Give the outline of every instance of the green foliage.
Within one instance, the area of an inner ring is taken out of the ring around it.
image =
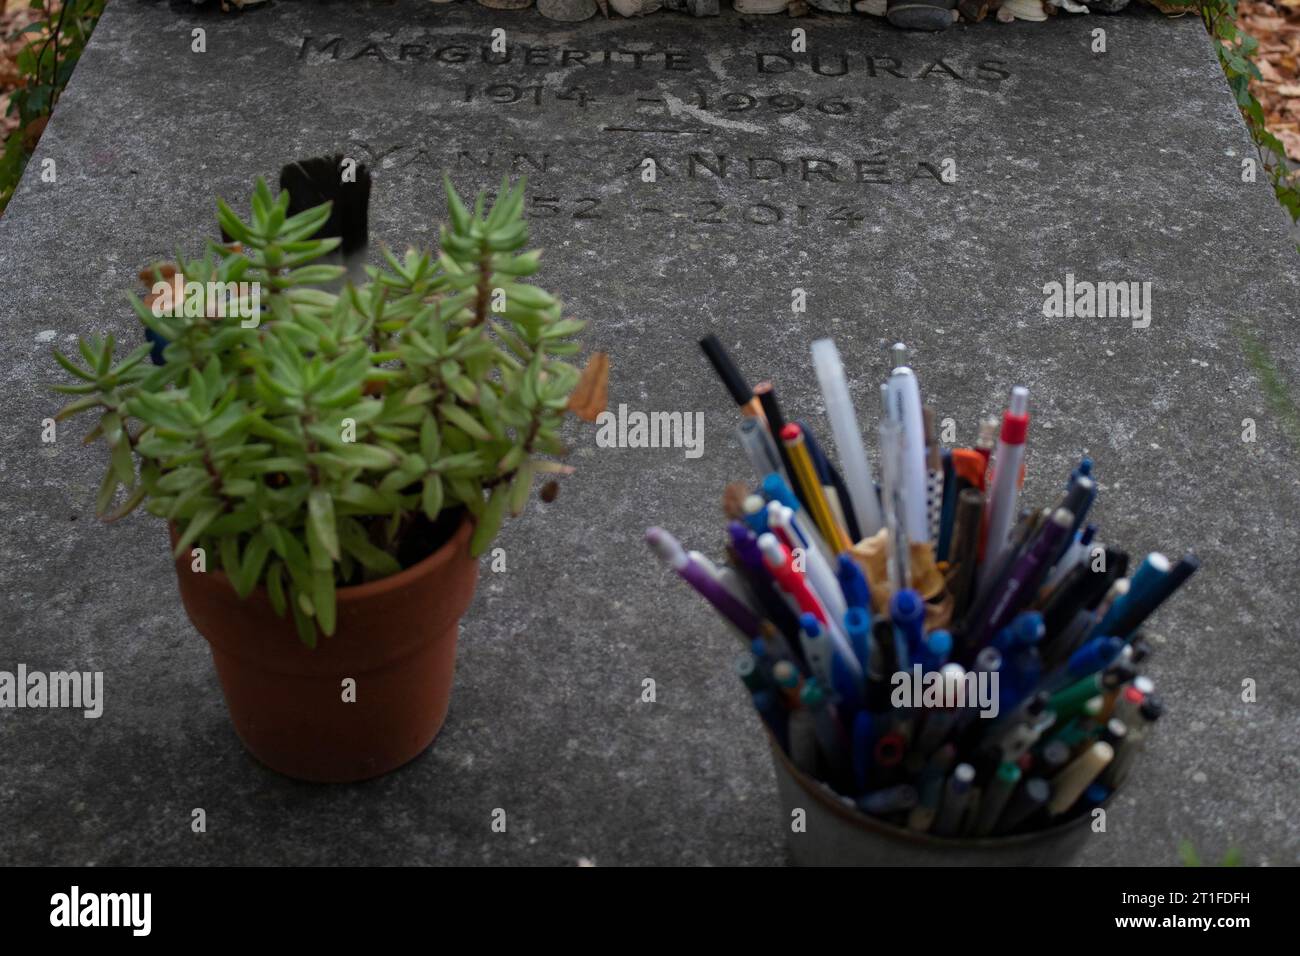
[[[1241,323],[1236,323],[1235,328],[1247,360],[1257,376],[1260,386],[1273,414],[1294,447],[1300,450],[1300,410],[1292,396],[1289,386],[1264,343],[1252,329]]]
[[[0,162],[0,213],[2,213],[17,186],[34,146],[33,137],[28,134],[35,123],[49,116],[81,56],[91,32],[103,11],[106,0],[65,0],[56,12],[52,0],[30,0],[29,7],[42,10],[42,17],[20,31],[32,37],[17,55],[16,68],[25,82],[12,93],[9,100],[8,115],[18,115],[19,127],[6,139]]]
[[[1253,59],[1258,47],[1257,39],[1239,30],[1237,24],[1237,0],[1165,0],[1165,7],[1198,10],[1215,45],[1221,65],[1255,142],[1265,157],[1265,165],[1279,201],[1293,219],[1300,219],[1300,180],[1289,172],[1284,145],[1266,129],[1266,119],[1262,106],[1250,90],[1250,81],[1262,79]]]
[[[470,210],[446,182],[451,223],[442,229],[439,252],[385,253],[384,268],[368,268],[366,284],[329,290],[345,270],[318,261],[340,241],[311,239],[330,214],[329,204],[287,218],[288,194],[275,198],[259,179],[247,223],[219,200],[217,218],[235,245],[211,244],[204,258],[176,263],[187,284],[185,307],[168,314],[130,297],[143,325],[167,340],[162,366],[148,364],[148,344],[118,360],[112,337],[80,342],[81,363],[55,352],[55,358],[77,381],[56,388],[75,397],[57,417],[95,411],[100,417],[90,436],[106,443],[110,460],[97,503],[100,515],[116,519],[139,505],[175,524],[177,558],[196,545],[215,555],[241,597],[263,582],[279,613],[291,612],[304,642],[334,631],[335,587],[396,573],[403,535],[450,507],[464,506],[476,521],[471,550],[479,555],[495,537],[504,515],[523,510],[536,471],[555,467],[535,455],[564,453],[558,431],[579,372],[561,359],[580,349],[571,339],[585,323],[562,318],[560,303],[525,279],[538,269],[539,252],[525,252],[524,184],[505,185],[489,210],[481,193]],[[206,284],[260,283],[261,322],[215,317],[223,289]]]
[[[1179,847],[1179,855],[1184,865],[1190,867],[1198,867],[1204,865],[1190,840],[1183,840]],[[1241,852],[1237,847],[1230,847],[1225,853],[1223,858],[1218,865],[1225,867],[1236,867],[1242,865]]]

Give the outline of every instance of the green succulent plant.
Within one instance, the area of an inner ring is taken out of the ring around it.
[[[117,359],[113,337],[81,339],[82,364],[55,351],[55,359],[78,381],[55,389],[74,396],[56,418],[97,411],[99,420],[87,438],[105,443],[110,461],[96,503],[100,516],[113,521],[141,505],[175,525],[177,559],[196,546],[215,556],[241,598],[263,583],[278,614],[291,613],[305,644],[335,630],[336,587],[396,573],[404,539],[449,508],[464,507],[476,522],[470,550],[479,555],[495,537],[505,514],[522,511],[537,473],[567,469],[539,456],[564,454],[558,431],[579,372],[562,359],[580,349],[572,339],[585,323],[564,318],[556,298],[524,280],[538,271],[539,251],[522,252],[529,234],[522,215],[524,183],[504,184],[489,209],[482,193],[469,209],[446,181],[450,223],[441,230],[439,252],[384,253],[384,266],[366,268],[367,282],[337,287],[345,269],[319,261],[338,246],[339,239],[312,239],[331,214],[328,204],[288,217],[289,194],[275,198],[260,179],[252,195],[247,223],[219,200],[217,218],[232,244],[210,243],[203,258],[177,261],[176,270],[199,288],[168,315],[131,295],[138,318],[167,344],[156,367],[146,344]],[[258,282],[262,307],[255,319],[222,318],[206,283]]]

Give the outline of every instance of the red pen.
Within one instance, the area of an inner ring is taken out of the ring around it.
[[[829,627],[829,619],[825,610],[808,585],[802,573],[792,566],[789,551],[774,534],[768,532],[758,537],[758,544],[766,565],[781,590],[795,600],[802,612],[813,614],[823,626]]]

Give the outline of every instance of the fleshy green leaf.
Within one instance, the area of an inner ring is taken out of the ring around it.
[[[519,516],[526,507],[533,481],[533,468],[531,462],[525,462],[519,468],[511,482],[509,498],[509,509],[512,516]]]
[[[476,557],[482,554],[495,538],[499,530],[504,516],[509,490],[506,485],[498,485],[493,491],[486,505],[479,516],[471,542],[471,555]]]
[[[434,473],[425,478],[422,490],[421,501],[422,510],[429,520],[434,520],[442,509],[444,497],[442,478]]]
[[[328,636],[334,634],[336,621],[336,603],[333,568],[326,570],[316,570],[313,575],[313,583],[312,602],[314,606],[316,619],[323,633]]]
[[[308,497],[309,522],[320,543],[335,562],[339,559],[339,547],[335,522],[333,500],[326,489],[318,487],[312,489]]]
[[[193,516],[185,526],[174,550],[174,556],[178,558],[186,552],[204,530],[217,516],[220,512],[220,507],[214,503],[203,507]]]

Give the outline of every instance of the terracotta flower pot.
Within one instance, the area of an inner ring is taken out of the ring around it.
[[[315,650],[302,645],[291,617],[279,618],[261,586],[242,602],[221,571],[193,572],[188,554],[176,562],[180,595],[193,625],[207,639],[235,729],[248,750],[264,764],[291,777],[316,782],[349,782],[375,777],[405,764],[426,749],[440,730],[448,710],[460,619],[473,597],[479,564],[468,554],[472,525],[467,519],[443,547],[419,563],[389,578],[337,590],[337,632],[319,639]],[[355,702],[345,701],[344,680],[355,680]]]

